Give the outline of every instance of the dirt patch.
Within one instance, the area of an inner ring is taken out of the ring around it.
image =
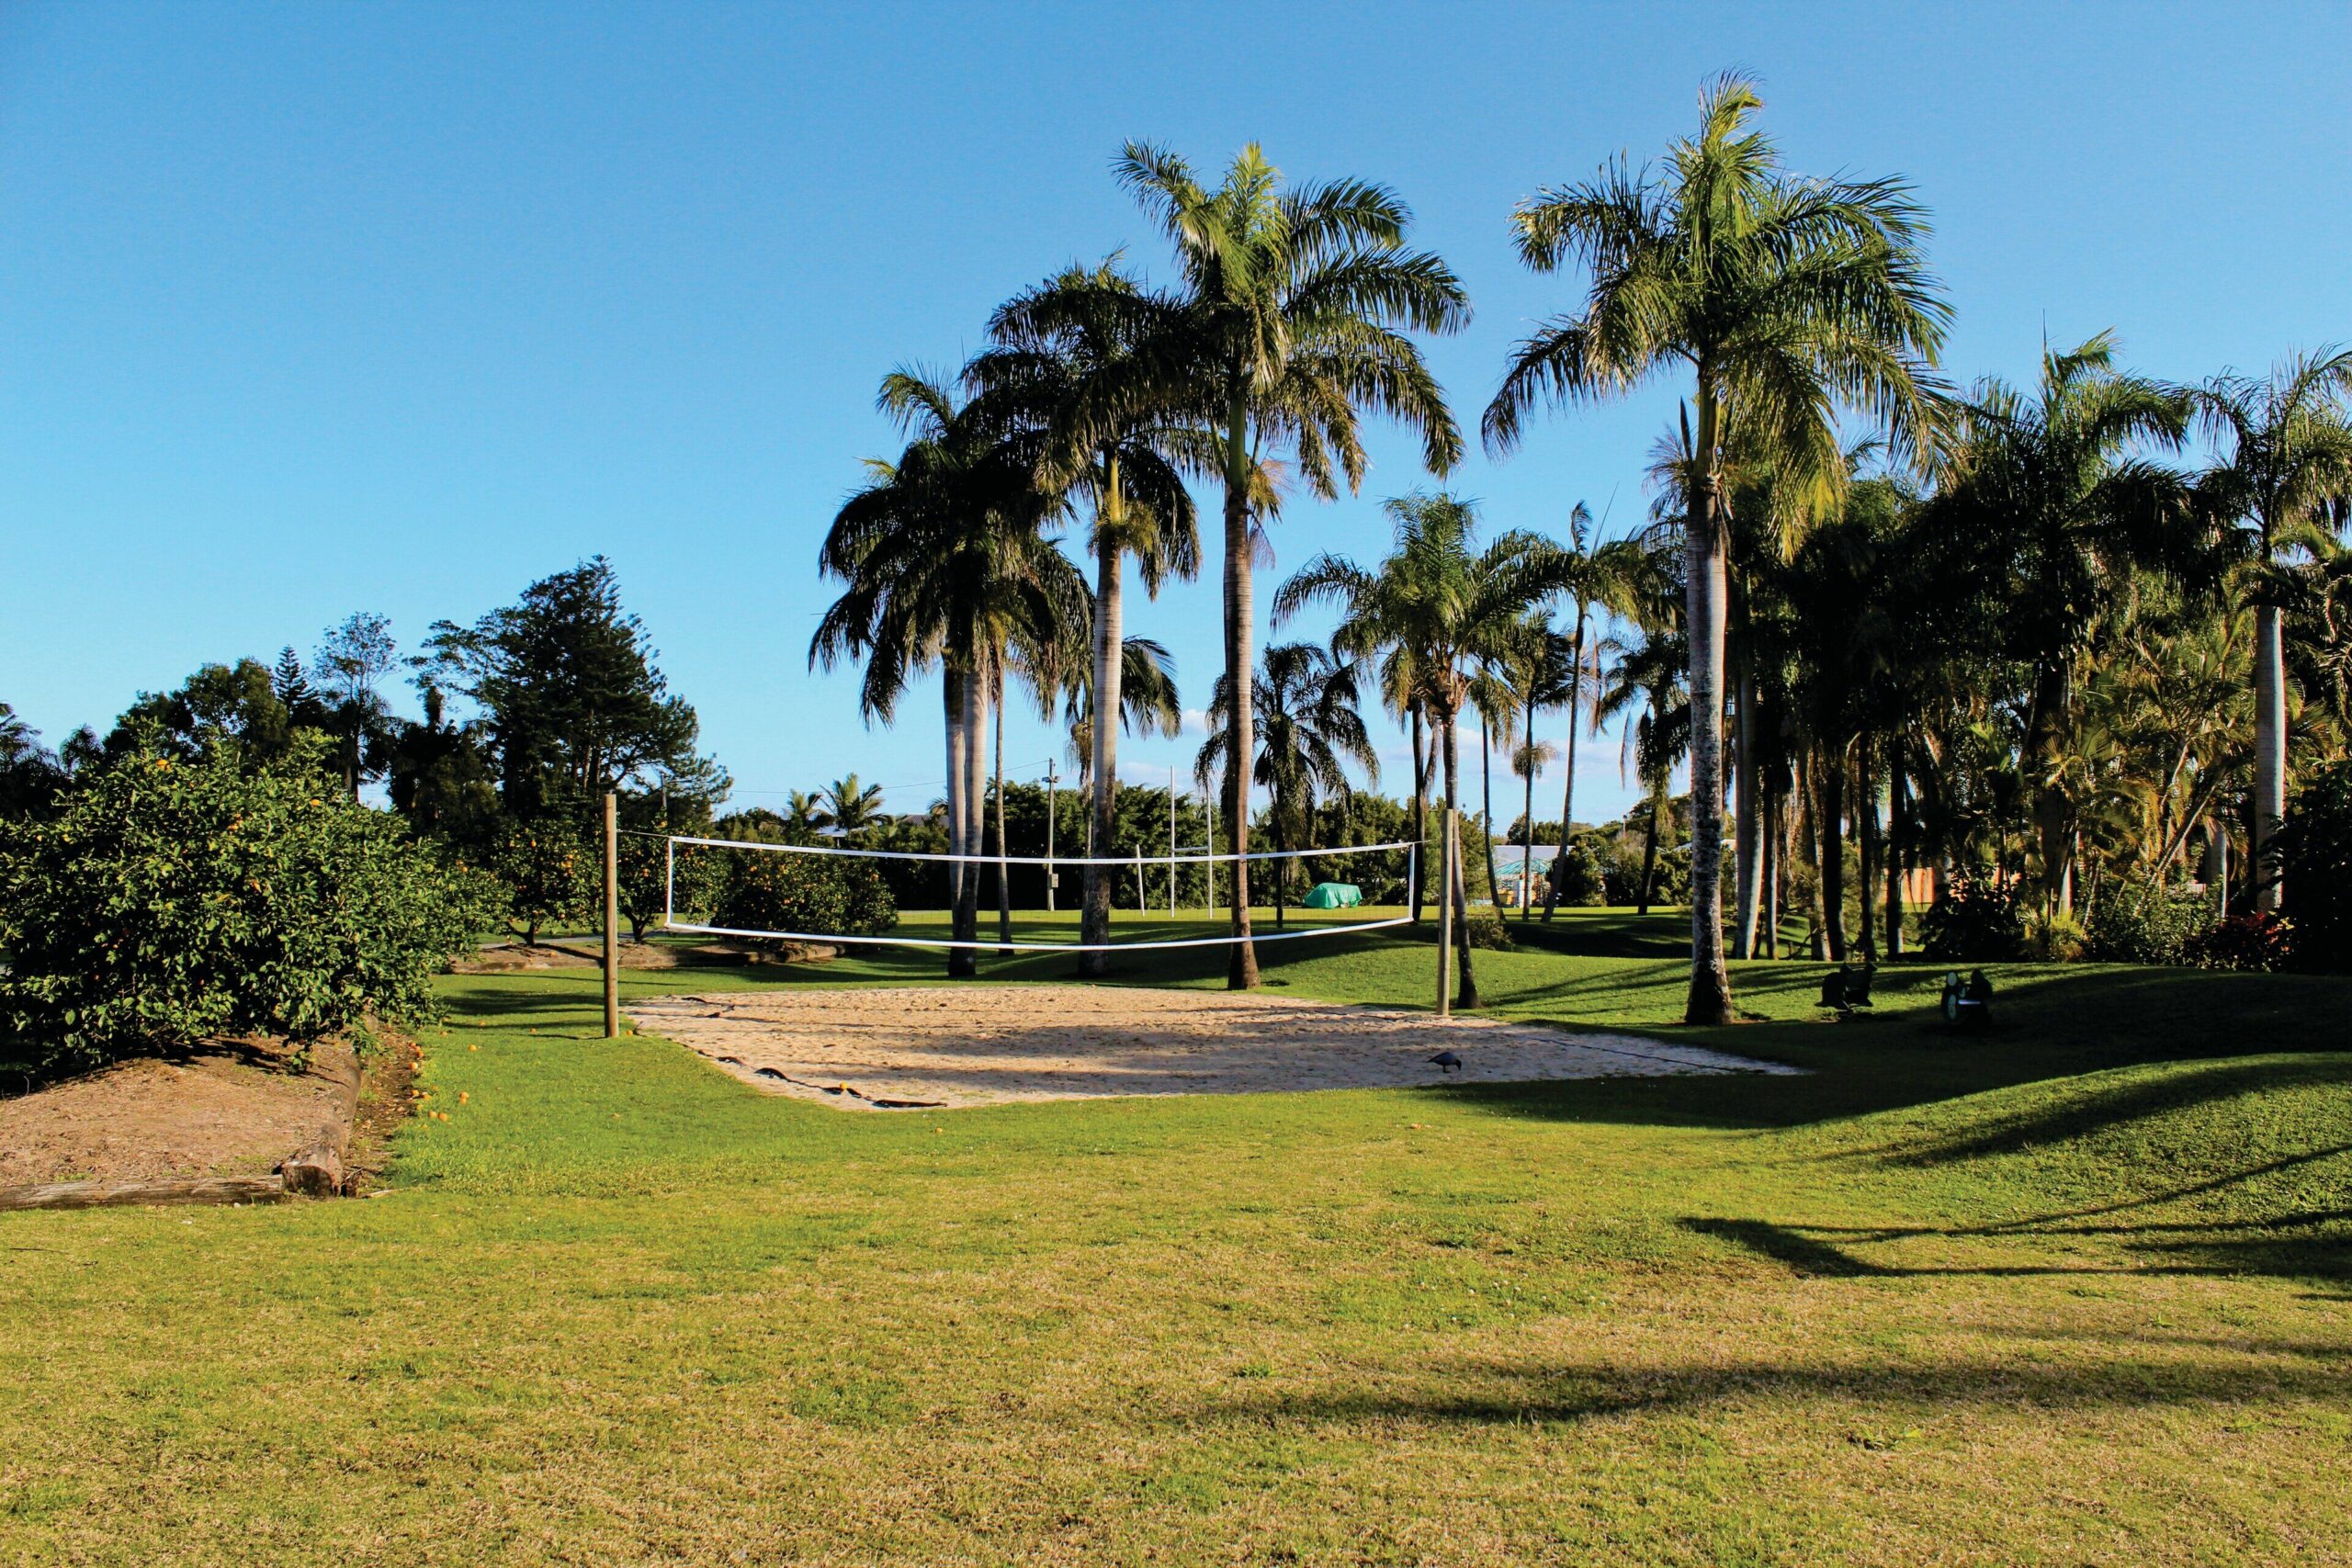
[[[1281,1092],[1330,1089],[1792,1069],[1704,1049],[1620,1034],[1564,1032],[1465,1018],[1248,995],[1070,985],[813,990],[649,998],[628,1010],[641,1028],[687,1046],[762,1089],[854,1108],[960,1108],[1011,1101],[1161,1094]],[[1457,1059],[1452,1066],[1430,1061],[1442,1052]]]
[[[560,945],[547,943],[534,944],[516,942],[487,946],[450,964],[452,974],[492,974],[558,968],[575,968],[594,965],[601,960]]]
[[[180,1060],[142,1058],[0,1102],[0,1187],[86,1179],[117,1180],[267,1174],[318,1130],[334,1092],[324,1077],[293,1069],[283,1050],[268,1043],[235,1043],[200,1051]]]

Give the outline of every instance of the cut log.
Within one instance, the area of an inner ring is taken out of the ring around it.
[[[280,1201],[288,1196],[288,1187],[279,1175],[128,1180],[90,1180],[0,1188],[0,1211],[47,1209],[85,1209],[103,1206],[258,1203]]]
[[[285,1190],[292,1192],[313,1196],[334,1196],[343,1191],[345,1180],[345,1159],[356,1112],[363,1071],[352,1045],[340,1039],[320,1042],[313,1050],[310,1073],[327,1081],[329,1091],[322,1100],[320,1122],[296,1152],[279,1168]]]

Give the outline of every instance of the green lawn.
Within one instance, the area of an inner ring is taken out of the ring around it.
[[[1933,971],[1889,970],[1875,1017],[1821,1021],[1811,965],[1740,965],[1740,1002],[1766,1021],[1680,1037],[1805,1066],[1809,1075],[1034,1105],[944,1113],[856,1114],[752,1093],[657,1039],[597,1040],[596,976],[582,970],[449,981],[450,1029],[426,1037],[435,1119],[408,1129],[383,1198],[257,1209],[0,1215],[0,1562],[2082,1563],[2342,1562],[2352,1551],[2352,981],[2090,967],[2000,969],[1999,1032],[1971,1040],[1930,1025]],[[1586,913],[1477,961],[1498,1014],[1663,1030],[1679,1010],[1675,918]],[[1268,945],[1267,979],[1298,996],[1426,1005],[1434,963],[1429,942],[1378,935]],[[628,976],[628,992],[932,979],[941,959],[885,951],[811,970],[681,970]],[[1220,953],[1132,966],[1127,980],[1214,984]],[[1064,978],[1067,957],[989,962],[991,979]]]

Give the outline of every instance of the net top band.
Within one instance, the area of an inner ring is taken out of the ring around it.
[[[781,844],[665,834],[670,844],[746,850],[767,852],[985,864],[1026,864],[1061,866],[1097,865],[1129,868],[1139,859],[1153,865],[1212,864],[1321,857],[1400,851],[1417,852],[1419,846],[1410,840],[1313,849],[1172,855],[1143,850],[1118,856],[961,854],[944,852],[856,849],[840,846]]]

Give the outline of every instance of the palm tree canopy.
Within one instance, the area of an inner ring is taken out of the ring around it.
[[[1378,781],[1378,757],[1361,716],[1356,667],[1310,642],[1269,646],[1251,692],[1258,747],[1252,769],[1253,783],[1268,790],[1277,810],[1295,826],[1320,795],[1346,796],[1351,786],[1344,764],[1353,761],[1372,783]],[[1227,761],[1230,740],[1224,730],[1214,730],[1196,758],[1196,778],[1205,787],[1211,786]],[[1217,694],[1222,701],[1230,692],[1222,688]]]
[[[1581,261],[1591,279],[1582,309],[1544,321],[1520,344],[1482,423],[1486,444],[1498,454],[1516,447],[1529,410],[1623,394],[1668,366],[1690,365],[1725,410],[1724,446],[1753,426],[1758,445],[1826,468],[1837,449],[1836,405],[1854,407],[1885,427],[1906,453],[1926,454],[1940,422],[1940,388],[1931,370],[1951,313],[1920,249],[1930,225],[1903,182],[1797,179],[1781,173],[1773,142],[1747,123],[1763,102],[1748,80],[1726,74],[1704,95],[1700,135],[1675,142],[1658,176],[1615,161],[1584,182],[1544,190],[1517,209],[1514,234],[1522,261],[1541,273]]]
[[[1387,187],[1354,179],[1289,187],[1256,144],[1242,149],[1215,191],[1204,188],[1185,160],[1151,143],[1129,142],[1114,164],[1115,175],[1154,218],[1173,247],[1182,286],[1181,317],[1144,349],[1139,373],[1120,398],[1102,404],[1096,417],[1115,422],[1138,408],[1180,408],[1208,423],[1226,423],[1239,404],[1259,434],[1283,443],[1295,454],[1298,476],[1321,498],[1360,486],[1367,464],[1359,434],[1359,409],[1381,412],[1420,432],[1425,464],[1442,474],[1461,456],[1462,439],[1439,387],[1406,332],[1452,333],[1468,322],[1470,307],[1460,282],[1441,259],[1405,245],[1410,212]],[[1228,474],[1263,454],[1226,452]]]
[[[1061,509],[1035,485],[1034,448],[978,403],[964,404],[938,379],[900,369],[885,378],[878,401],[910,436],[897,460],[868,460],[869,481],[844,501],[820,550],[820,570],[847,582],[812,638],[809,665],[830,668],[845,656],[866,661],[860,703],[866,718],[888,721],[913,671],[937,660],[958,671],[983,671],[999,649],[1025,649],[1039,664],[1056,660],[1055,647],[1087,621],[1087,589],[1046,532]]]

